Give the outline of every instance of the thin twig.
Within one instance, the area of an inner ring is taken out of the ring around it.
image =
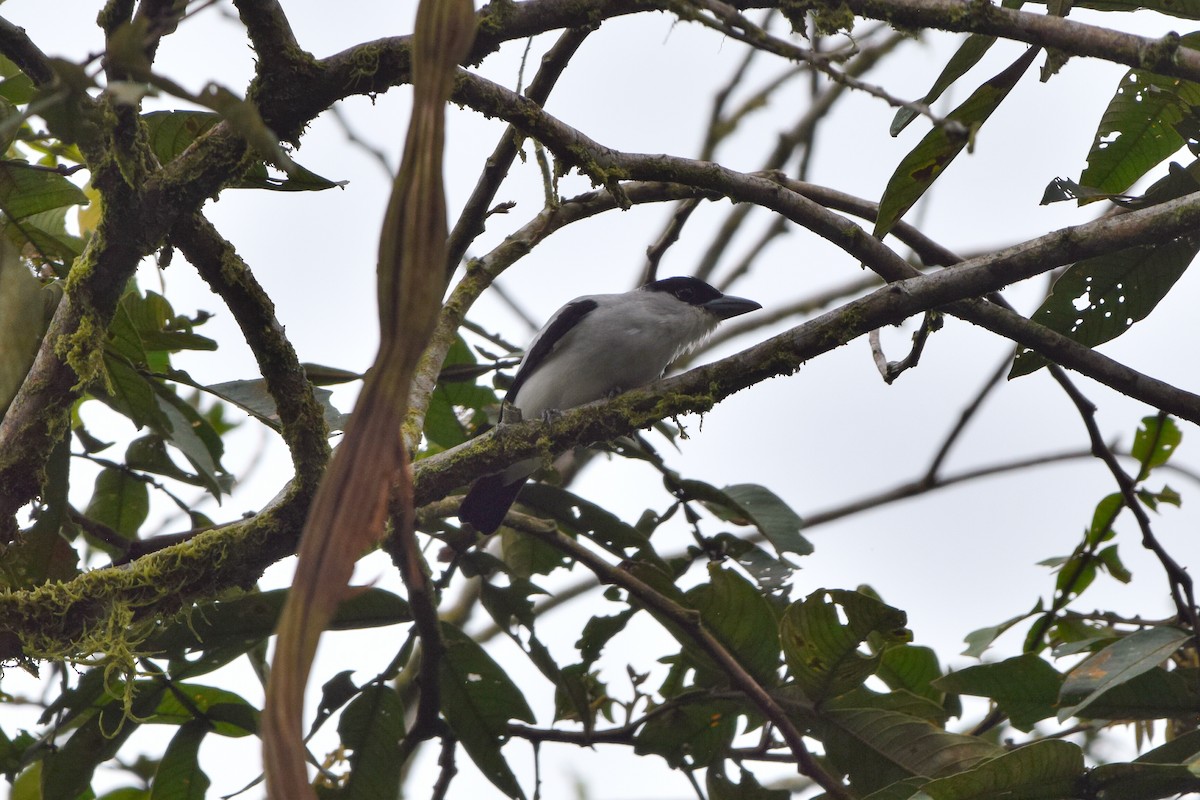
[[[1095,418],[1096,407],[1078,389],[1061,368],[1051,365],[1051,374],[1064,390],[1077,408],[1088,432],[1093,454],[1103,462],[1112,475],[1122,496],[1125,507],[1131,511],[1141,532],[1143,546],[1152,551],[1158,559],[1166,572],[1170,587],[1170,593],[1180,618],[1190,626],[1194,636],[1200,636],[1200,612],[1197,608],[1192,579],[1186,570],[1179,565],[1162,546],[1153,532],[1148,515],[1136,493],[1136,482],[1119,464],[1112,450],[1104,441]],[[1165,418],[1165,414],[1161,414],[1160,419]]]
[[[494,150],[487,160],[483,171],[448,238],[447,273],[453,273],[466,253],[470,243],[482,233],[489,209],[518,152],[523,133],[511,124],[501,136]],[[584,27],[565,30],[543,58],[541,66],[525,94],[524,98],[543,106],[561,75],[592,29]]]

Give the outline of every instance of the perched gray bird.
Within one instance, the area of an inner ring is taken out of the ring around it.
[[[522,420],[537,419],[648,384],[661,377],[670,363],[703,341],[721,321],[761,308],[758,302],[726,295],[703,281],[688,277],[675,277],[654,281],[628,293],[592,295],[577,298],[558,310],[532,340],[504,401],[520,410]],[[464,498],[459,513],[459,519],[485,534],[494,533],[538,462],[528,460],[477,480]]]

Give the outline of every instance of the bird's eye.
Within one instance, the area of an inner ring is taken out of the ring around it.
[[[687,302],[691,300],[693,296],[693,290],[689,288],[681,288],[676,291],[676,297],[681,300]]]

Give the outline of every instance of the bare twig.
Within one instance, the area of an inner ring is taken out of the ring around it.
[[[487,213],[503,180],[506,176],[517,154],[522,137],[518,129],[511,125],[502,135],[486,164],[477,184],[450,233],[448,244],[447,271],[451,273],[457,268],[472,241],[483,232]],[[542,64],[524,95],[528,100],[544,106],[552,90],[568,64],[592,29],[587,27],[566,30],[542,59]]]
[[[941,328],[941,319],[937,312],[928,311],[924,314],[922,322],[912,337],[913,344],[907,356],[899,361],[889,361],[883,351],[879,330],[872,331],[868,336],[874,360],[884,382],[890,385],[901,373],[917,365],[930,333]]]

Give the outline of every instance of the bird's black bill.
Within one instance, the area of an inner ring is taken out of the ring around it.
[[[723,320],[744,314],[762,308],[761,304],[751,300],[734,296],[725,295],[704,303],[703,307]]]

